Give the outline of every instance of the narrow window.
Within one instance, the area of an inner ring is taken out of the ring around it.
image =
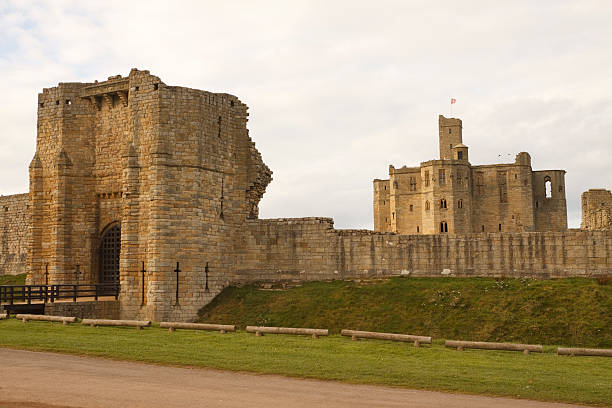
[[[65,105],[71,105],[71,100],[70,99],[66,99],[65,103],[67,104]]]
[[[457,185],[461,185],[462,183],[462,177],[460,172],[458,172],[457,175],[456,182],[457,180]]]
[[[446,199],[441,199],[440,202],[440,208],[442,209],[446,209],[447,207],[447,203]]]
[[[458,151],[458,160],[462,160],[463,158],[463,153],[462,151]]]
[[[59,100],[56,100],[56,105],[59,105]]]
[[[536,208],[540,207],[539,206],[539,204],[537,200],[535,204]]]
[[[440,232],[443,233],[444,231],[444,222],[440,222]]]
[[[416,229],[417,233],[421,232],[419,230],[419,226],[417,226]]]
[[[445,179],[446,181],[445,174],[445,169],[439,169],[439,183],[441,186],[445,185]]]
[[[463,203],[461,198],[459,201],[458,199],[458,208],[461,208],[459,209],[463,208]]]
[[[448,232],[448,229],[447,224],[448,223],[444,222],[444,232]]]
[[[484,181],[484,174],[481,172],[477,173],[476,174],[476,185],[478,193],[478,194],[483,195],[485,190]]]
[[[449,144],[449,147],[452,151],[452,144]]]
[[[153,85],[153,89],[156,90],[158,90],[159,85],[157,83]]]
[[[399,189],[398,182],[396,181],[394,181],[394,187],[395,189]]]
[[[504,171],[498,171],[497,173],[497,177],[499,193],[499,199],[500,203],[506,203],[507,201],[507,193],[506,176],[506,172]]]
[[[428,187],[429,185],[429,171],[425,171],[425,177],[424,175],[425,181],[425,186]]]
[[[447,222],[442,221],[440,224],[440,232],[443,233],[448,232],[448,229]]]
[[[417,184],[416,181],[416,177],[410,177],[410,191],[416,191]]]
[[[425,210],[428,211],[430,210],[430,205],[429,201],[426,201],[425,206]]]
[[[221,135],[221,130],[222,120],[222,116],[219,116],[218,119],[218,136],[220,139]]]
[[[546,198],[551,198],[552,194],[551,180],[549,176],[545,177],[545,186]]]
[[[501,233],[502,229],[502,224],[499,224],[498,227],[498,229]]]
[[[392,218],[395,219],[395,212],[392,213]]]
[[[453,129],[449,128],[449,134],[452,134],[452,130]],[[451,144],[451,146],[452,146],[452,145]]]
[[[413,211],[413,206],[411,203],[409,208],[412,213]]]
[[[485,230],[485,226],[483,225],[481,225],[481,231],[484,232]]]

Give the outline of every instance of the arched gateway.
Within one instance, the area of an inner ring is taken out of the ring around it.
[[[121,228],[120,224],[116,223],[107,228],[103,233],[99,251],[99,283],[119,283],[119,269],[121,242]]]

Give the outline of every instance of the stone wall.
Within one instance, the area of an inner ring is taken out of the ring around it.
[[[18,195],[0,196],[0,275],[13,275],[26,273],[26,268],[27,248],[29,236],[29,194],[19,194]]]
[[[44,314],[47,315],[76,317],[82,319],[94,318],[99,319],[119,319],[120,313],[120,302],[113,300],[111,301],[102,301],[80,302],[76,303],[70,302],[63,302],[49,303],[45,304]]]
[[[587,230],[612,230],[612,194],[609,190],[601,189],[591,189],[582,194],[582,219],[581,228]]]
[[[232,279],[237,282],[260,281],[299,281],[409,275],[414,276],[440,276],[487,277],[494,276],[547,278],[582,277],[612,274],[612,232],[572,230],[561,232],[499,233],[453,235],[402,235],[361,230],[337,230],[333,228],[333,220],[325,218],[259,220],[249,222],[245,248],[239,257],[236,276]]]

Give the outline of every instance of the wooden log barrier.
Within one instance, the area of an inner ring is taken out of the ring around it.
[[[586,356],[597,356],[612,357],[612,349],[599,349],[577,348],[557,348],[557,355]]]
[[[91,327],[102,326],[119,326],[136,327],[138,331],[143,327],[151,327],[151,321],[145,321],[123,320],[119,320],[97,319],[83,319],[81,323],[85,325],[90,325]]]
[[[353,341],[359,338],[374,339],[388,340],[408,342],[413,342],[414,346],[418,347],[422,344],[431,344],[432,338],[427,336],[423,336],[404,334],[374,332],[362,331],[343,329],[341,331],[341,335],[351,337]]]
[[[21,320],[25,323],[30,320],[41,321],[47,321],[52,323],[55,322],[60,322],[64,325],[68,325],[70,323],[76,323],[77,319],[76,317],[58,316],[39,315],[27,314],[16,314],[16,318]]]
[[[219,331],[223,334],[227,332],[235,332],[235,325],[210,324],[196,323],[169,322],[161,322],[160,325],[161,328],[168,328],[170,332],[174,332],[177,329],[203,330]]]
[[[543,352],[542,345],[517,344],[513,343],[478,342],[468,341],[463,341],[445,340],[445,346],[448,347],[455,348],[459,351],[468,348],[477,349],[496,350],[517,351],[521,351],[525,354],[532,352]]]
[[[274,327],[250,326],[246,326],[246,332],[254,333],[258,336],[263,336],[263,334],[282,334],[305,335],[311,335],[315,339],[321,336],[328,336],[330,332],[326,329],[297,328]]]

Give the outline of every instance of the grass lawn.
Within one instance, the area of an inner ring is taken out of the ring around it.
[[[519,352],[471,350],[461,352],[444,348],[439,342],[430,347],[413,348],[411,344],[372,340],[351,341],[347,338],[336,336],[314,340],[305,336],[269,335],[260,338],[243,332],[224,334],[209,332],[180,330],[174,333],[155,327],[138,331],[133,328],[91,327],[76,324],[65,326],[43,322],[31,322],[24,324],[14,319],[0,321],[0,347],[71,353],[164,364],[195,366],[361,383],[458,392],[508,396],[543,400],[573,402],[612,406],[612,359],[597,357],[565,357],[555,355],[553,347],[545,347],[545,353],[525,355]]]

